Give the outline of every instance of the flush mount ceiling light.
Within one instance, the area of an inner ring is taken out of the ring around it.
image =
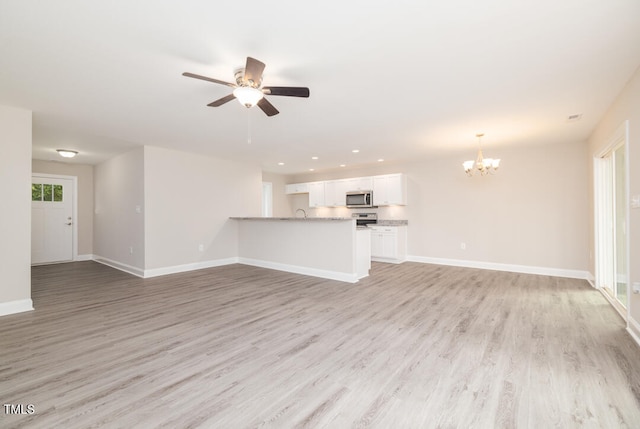
[[[60,156],[67,158],[71,158],[75,157],[78,153],[77,151],[62,149],[57,149],[57,153],[58,152]]]
[[[481,144],[481,139],[484,135],[483,133],[479,133],[475,135],[478,139],[478,153],[476,161],[471,160],[465,161],[463,165],[465,172],[469,177],[473,176],[477,170],[482,176],[489,174],[494,174],[499,167],[500,159],[484,158],[482,153]]]

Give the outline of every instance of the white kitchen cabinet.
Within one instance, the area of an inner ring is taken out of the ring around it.
[[[308,193],[309,191],[309,184],[307,183],[299,183],[295,184],[289,184],[285,185],[285,193],[287,194],[291,194]]]
[[[342,207],[346,206],[346,196],[348,181],[346,180],[334,180],[325,182],[325,205],[329,207]]]
[[[388,175],[373,176],[373,202],[375,206],[403,205],[407,205],[407,182],[405,174],[392,174]]]
[[[313,182],[308,184],[309,200],[309,207],[312,208],[321,207],[325,206],[325,182]]]
[[[361,177],[359,178],[355,178],[345,179],[345,188],[346,192],[353,191],[371,191],[373,188],[373,177]]]
[[[400,263],[406,261],[407,249],[407,227],[403,225],[399,226],[368,226],[371,230],[371,259],[375,261],[385,262]]]

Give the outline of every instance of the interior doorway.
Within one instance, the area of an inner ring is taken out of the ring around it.
[[[616,132],[605,149],[594,158],[595,197],[596,253],[596,287],[601,288],[612,304],[625,319],[628,317],[629,285],[629,254],[628,229],[629,207],[627,122],[625,122]]]
[[[73,261],[77,255],[77,244],[76,210],[77,178],[70,176],[64,176],[34,173],[32,177],[31,198],[32,209],[31,218],[31,264],[43,264]]]

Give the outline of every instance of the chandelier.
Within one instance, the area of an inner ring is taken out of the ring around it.
[[[484,135],[483,133],[479,133],[475,135],[478,139],[478,153],[476,161],[471,160],[465,161],[463,165],[465,172],[469,177],[473,176],[477,170],[482,176],[489,174],[494,174],[498,168],[500,163],[500,159],[484,158],[482,152],[481,143],[481,139]]]

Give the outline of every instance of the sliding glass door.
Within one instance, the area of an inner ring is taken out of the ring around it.
[[[613,191],[614,207],[614,241],[615,245],[614,254],[614,291],[615,297],[626,309],[627,303],[627,298],[628,280],[626,277],[627,270],[626,257],[627,253],[626,246],[627,240],[626,197],[625,144],[617,147],[613,152],[613,177],[614,187]]]
[[[625,138],[620,138],[611,148],[595,159],[596,223],[596,278],[597,286],[603,288],[616,308],[625,316],[628,302],[627,229],[627,192],[626,149]]]

